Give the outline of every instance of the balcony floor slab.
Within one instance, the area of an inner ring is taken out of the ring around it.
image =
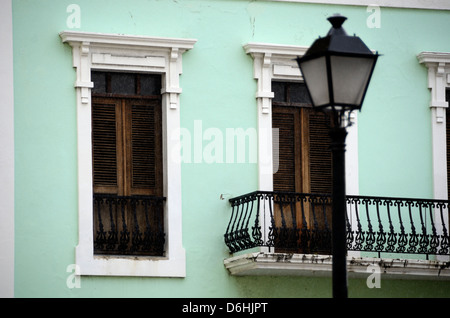
[[[231,257],[224,260],[224,265],[231,275],[238,276],[259,276],[263,275],[278,276],[308,276],[331,277],[332,271],[332,255],[295,254],[260,252],[254,252]],[[347,256],[347,263],[348,277],[353,278],[366,278],[373,273],[380,273],[382,278],[392,279],[445,280],[450,280],[450,261],[425,260],[409,259],[379,258],[359,257]]]

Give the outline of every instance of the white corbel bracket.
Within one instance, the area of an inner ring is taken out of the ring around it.
[[[441,124],[445,123],[444,117],[444,113],[445,113],[444,109],[448,107],[447,104],[449,103],[445,102],[441,102],[443,103],[430,105],[430,107],[435,109],[435,119],[436,123]]]
[[[422,52],[416,56],[420,63],[425,65],[428,69],[428,87],[430,90],[431,95],[430,106],[433,110],[432,113],[434,117],[433,122],[440,124],[445,123],[445,109],[449,106],[445,99],[446,92],[446,88],[450,87],[450,53],[436,52]]]
[[[75,88],[78,88],[80,91],[81,99],[81,103],[83,104],[87,104],[89,103],[90,89],[92,89],[94,85],[94,83],[89,81],[90,82],[85,82],[77,81],[75,84]]]
[[[169,108],[172,109],[177,109],[179,99],[179,95],[182,93],[182,89],[179,87],[168,87],[170,88],[165,88],[161,90],[161,94],[166,95],[168,96]]]
[[[268,114],[270,113],[271,105],[271,101],[274,97],[274,93],[269,91],[257,91],[256,96],[256,97],[258,101],[261,106],[261,112],[264,114]]]

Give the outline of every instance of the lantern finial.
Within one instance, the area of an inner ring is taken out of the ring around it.
[[[342,26],[342,25],[345,21],[347,18],[337,13],[327,19],[332,25],[332,27],[329,31],[327,35],[327,36],[334,35],[347,35],[346,32]]]
[[[331,24],[332,24],[333,28],[337,29],[340,28],[347,18],[346,17],[341,15],[338,13],[335,14],[327,19]]]

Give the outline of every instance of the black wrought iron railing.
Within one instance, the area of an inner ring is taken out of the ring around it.
[[[120,196],[108,194],[94,194],[93,202],[94,206],[94,254],[121,255],[139,255],[160,256],[164,255],[165,236],[164,227],[164,197],[148,196]]]
[[[251,193],[230,199],[232,209],[230,219],[224,236],[226,245],[232,253],[256,247],[268,247],[280,252],[322,254],[331,254],[331,195],[255,191]],[[449,255],[449,200],[437,200],[360,196],[348,195],[346,199],[347,204],[346,223],[347,251],[374,252],[379,256],[383,253],[424,254],[427,258],[431,255]]]

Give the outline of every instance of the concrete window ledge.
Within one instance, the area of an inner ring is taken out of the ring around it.
[[[275,253],[255,252],[232,257],[224,260],[224,265],[231,275],[238,276],[259,276],[263,275],[284,276],[320,276],[324,277],[331,276],[332,270],[332,255],[293,254]],[[419,260],[407,259],[376,258],[362,257],[349,257],[347,259],[347,264],[348,276],[352,278],[357,277],[366,278],[371,274],[377,272],[381,274],[383,278],[404,279],[429,279],[450,280],[450,261]]]

